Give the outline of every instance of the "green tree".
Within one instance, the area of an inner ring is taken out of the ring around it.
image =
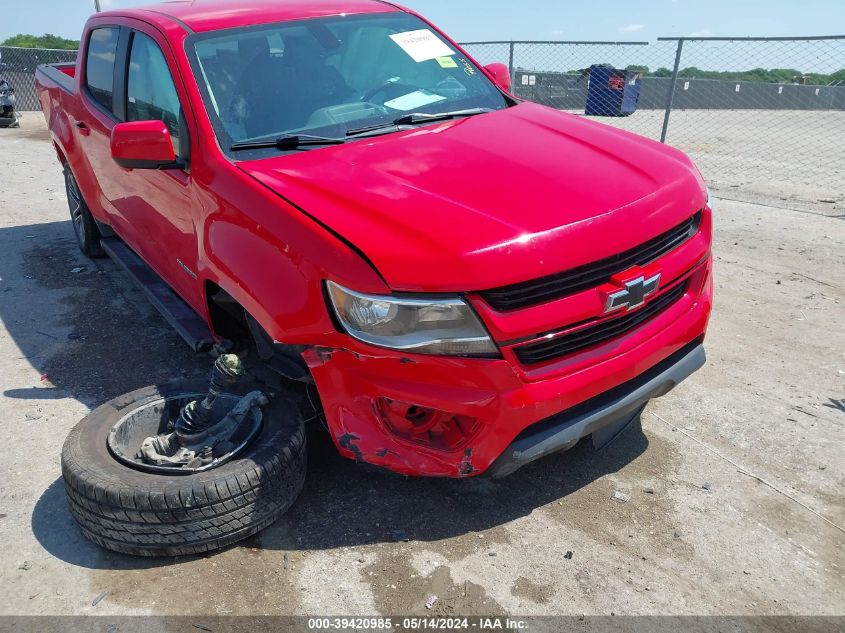
[[[834,82],[845,83],[845,68],[840,69],[829,75],[829,81]]]
[[[46,34],[39,36],[28,34],[19,34],[8,38],[0,44],[1,45],[28,48],[41,48],[71,50],[78,50],[80,44],[79,40],[71,40],[50,34]]]

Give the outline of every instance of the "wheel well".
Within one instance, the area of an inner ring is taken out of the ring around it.
[[[247,320],[247,314],[243,307],[226,291],[210,281],[205,281],[205,289],[209,314],[213,330],[218,336],[236,343],[251,343],[251,336]]]
[[[67,161],[65,156],[58,144],[53,140],[53,146],[56,153],[59,161],[63,166],[67,166]]]
[[[79,194],[90,212],[90,205],[88,205],[85,194],[82,190],[82,186],[76,177],[69,163],[63,155],[59,146],[54,141],[53,145],[63,169],[70,173],[74,180]],[[116,232],[112,229],[111,225],[95,216],[91,212],[91,216],[96,225],[101,237],[113,237],[117,236]]]
[[[277,373],[287,378],[295,380],[310,380],[310,373],[301,355],[306,346],[301,345],[288,345],[276,342],[246,310],[226,291],[210,281],[206,281],[206,295],[212,328],[217,335],[234,343],[236,348],[248,348],[253,349],[257,358]]]

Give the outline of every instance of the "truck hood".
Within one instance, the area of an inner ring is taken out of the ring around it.
[[[554,273],[624,251],[678,224],[705,204],[705,187],[697,171],[685,154],[661,144],[605,125],[529,103],[499,111],[336,146],[237,163],[240,168],[355,246],[374,266],[392,289],[409,291],[471,291],[495,287]]]

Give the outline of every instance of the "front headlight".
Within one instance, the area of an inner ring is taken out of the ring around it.
[[[459,298],[436,299],[414,298],[361,294],[327,280],[328,295],[335,313],[341,324],[351,336],[364,342],[393,349],[419,353],[446,355],[495,355],[499,352],[482,324],[466,302]]]

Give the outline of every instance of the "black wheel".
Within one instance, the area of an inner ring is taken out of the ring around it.
[[[249,537],[275,522],[293,503],[301,492],[306,472],[305,433],[301,415],[289,398],[277,397],[263,408],[264,417],[260,433],[234,458],[213,469],[189,474],[153,473],[134,468],[113,456],[107,443],[110,430],[120,420],[141,409],[204,394],[208,387],[207,382],[175,382],[131,392],[102,405],[83,419],[69,434],[62,451],[62,473],[72,516],[88,539],[109,550],[141,556],[168,556],[193,554],[217,549]]]
[[[69,209],[74,231],[79,248],[87,256],[93,258],[104,257],[104,252],[100,244],[101,235],[98,227],[80,192],[78,185],[69,167],[65,164],[64,173]]]

